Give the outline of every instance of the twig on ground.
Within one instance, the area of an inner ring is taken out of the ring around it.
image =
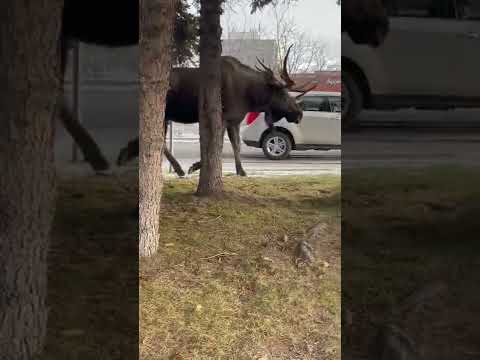
[[[212,219],[198,220],[198,223],[207,223],[216,221],[223,218],[221,215],[217,216],[216,218]]]
[[[208,257],[200,258],[203,260],[207,260],[219,257],[232,256],[238,256],[238,254],[236,253],[226,252],[222,252]]]

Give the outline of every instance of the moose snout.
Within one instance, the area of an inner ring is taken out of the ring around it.
[[[286,112],[284,116],[289,123],[293,123],[298,124],[301,122],[303,116],[303,112],[298,110],[293,110],[293,109],[287,112]]]
[[[303,113],[301,112],[293,112],[287,119],[288,121],[293,123],[298,124],[302,121],[303,115]]]
[[[301,112],[298,113],[297,121],[296,123],[298,124],[302,121],[303,117],[303,113]]]

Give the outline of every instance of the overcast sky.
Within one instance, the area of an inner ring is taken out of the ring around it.
[[[341,8],[337,5],[335,0],[298,0],[297,4],[292,7],[292,15],[298,26],[315,36],[323,39],[329,46],[329,52],[331,57],[340,58],[341,40]],[[222,19],[222,24],[224,28],[224,34],[226,35],[228,24],[235,24],[238,28],[243,29],[259,23],[263,26],[267,28],[271,27],[273,23],[271,19],[271,11],[268,7],[255,15],[250,15],[249,0],[241,0],[244,4],[236,7],[227,6]]]

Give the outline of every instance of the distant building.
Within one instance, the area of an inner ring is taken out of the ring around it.
[[[136,83],[138,80],[138,49],[136,46],[113,48],[104,47],[80,43],[80,75],[82,83],[86,84],[91,83],[115,83],[119,84],[130,83]],[[68,55],[65,78],[67,82],[71,81],[72,71],[72,50]]]
[[[242,32],[240,33],[230,33],[228,39],[223,39],[222,41],[223,55],[231,56],[236,58],[243,63],[249,66],[254,67],[257,63],[257,57],[261,60],[268,66],[273,68],[275,64],[275,40],[267,40],[259,39],[255,33],[251,32]]]
[[[249,32],[230,32],[228,35],[228,39],[233,40],[256,40],[260,39],[259,34],[251,31]]]

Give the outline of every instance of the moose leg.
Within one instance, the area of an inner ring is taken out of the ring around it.
[[[240,157],[240,148],[241,144],[240,139],[240,126],[238,125],[234,125],[227,128],[227,132],[231,143],[234,155],[237,175],[242,176],[247,176],[247,175],[242,166],[242,165]]]
[[[201,160],[200,160],[191,165],[191,166],[188,171],[188,174],[191,174],[201,169],[202,165],[202,164]],[[222,130],[222,139],[223,137],[226,129],[225,126],[224,126]]]
[[[180,177],[184,177],[185,173],[180,165],[168,148],[168,147],[164,145],[164,151],[163,151],[165,156],[168,160],[172,166],[176,174]],[[171,126],[171,120],[165,120],[165,127],[164,138],[166,139],[167,135],[168,127]]]
[[[66,109],[65,104],[62,108],[60,119],[66,130],[71,136],[82,152],[85,159],[92,167],[96,171],[104,171],[109,169],[109,164],[95,141],[89,133],[67,109]]]
[[[191,174],[201,169],[202,165],[201,161],[198,161],[191,165],[191,166],[188,171],[188,174]]]
[[[138,137],[128,143],[127,146],[121,149],[119,154],[117,158],[117,164],[118,166],[122,166],[124,165],[131,160],[139,156],[139,139]]]
[[[139,157],[139,138],[135,138],[134,140],[130,141],[126,147],[122,148],[117,159],[117,165],[122,166],[133,159]],[[178,162],[170,152],[167,147],[164,147],[164,154],[168,160],[172,165],[176,174],[181,177],[185,177],[185,173],[181,166]]]
[[[96,171],[104,171],[109,169],[109,164],[94,139],[80,123],[76,117],[67,109],[63,96],[63,90],[62,92],[62,97],[60,100],[62,104],[60,114],[60,119],[64,127],[79,147],[85,159],[92,167]],[[67,40],[61,36],[60,43],[62,82],[62,84],[65,75],[68,49]],[[74,86],[78,86],[78,84],[74,84]]]
[[[164,147],[164,154],[172,166],[175,172],[179,177],[183,177],[185,176],[185,172],[183,170],[181,166],[171,153],[167,147]]]

